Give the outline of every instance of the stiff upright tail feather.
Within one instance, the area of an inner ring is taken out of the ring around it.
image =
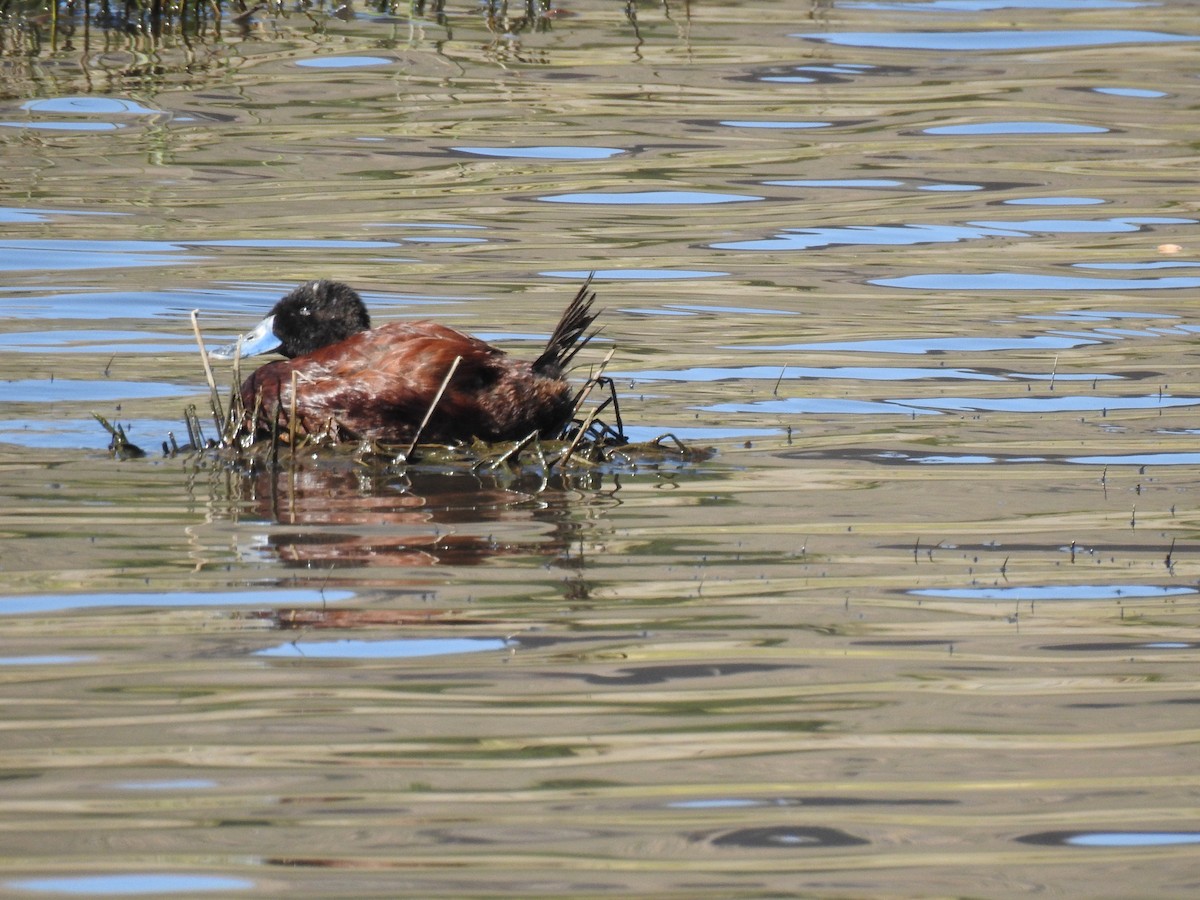
[[[583,335],[600,313],[591,311],[596,292],[589,290],[594,275],[593,271],[588,277],[564,312],[548,342],[545,350],[531,366],[535,372],[556,376],[563,372],[579,351],[583,349],[596,334]]]

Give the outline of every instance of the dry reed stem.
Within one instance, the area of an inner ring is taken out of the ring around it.
[[[491,469],[495,469],[504,464],[510,459],[516,456],[538,438],[538,432],[535,430],[523,438],[515,442],[513,446],[508,449],[499,456],[487,464],[487,468]]]
[[[291,373],[291,390],[288,428],[289,438],[289,445],[294,455],[297,433],[297,373],[294,369]]]
[[[574,407],[572,418],[577,417],[580,410],[599,380],[615,353],[616,347],[612,347],[600,363],[596,372],[588,381],[583,390],[581,390]],[[566,451],[550,465],[554,466],[564,465],[568,462],[599,413],[601,408],[597,407],[584,421]]]
[[[411,457],[424,431],[458,367],[462,360],[462,356],[457,356],[448,370],[438,390],[430,404],[404,455],[406,461]]]
[[[198,319],[199,309],[193,309],[190,314],[190,318],[210,392],[215,426],[218,434],[222,434],[224,417],[218,391],[206,349],[204,345]]]

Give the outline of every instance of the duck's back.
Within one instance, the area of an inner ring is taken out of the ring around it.
[[[571,415],[571,392],[565,380],[534,372],[530,364],[516,359],[478,339],[431,321],[390,323],[358,334],[302,357],[269,363],[256,371],[241,387],[242,400],[247,410],[257,410],[257,431],[287,433],[291,414],[293,374],[296,382],[296,420],[300,433],[332,432],[343,438],[365,438],[387,443],[410,442],[457,357],[461,359],[421,438],[430,441],[515,439],[535,430],[543,433],[560,428]]]

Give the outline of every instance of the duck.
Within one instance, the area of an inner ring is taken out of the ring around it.
[[[369,312],[359,293],[345,283],[328,280],[309,281],[283,296],[256,328],[234,343],[208,352],[211,358],[234,359],[278,351],[284,358],[261,365],[241,384],[239,393],[247,424],[256,437],[287,436],[293,430],[300,435],[329,435],[339,440],[373,441],[381,444],[438,443],[518,441],[534,433],[550,439],[562,433],[575,413],[575,396],[565,374],[573,359],[596,335],[587,331],[600,313],[592,311],[595,295],[590,274],[567,306],[541,354],[532,361],[516,358],[483,340],[431,320],[391,322],[372,328]]]

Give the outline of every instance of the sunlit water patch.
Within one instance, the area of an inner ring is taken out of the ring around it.
[[[348,639],[329,641],[300,641],[288,642],[253,652],[255,656],[278,658],[348,659],[398,659],[504,650],[515,645],[504,639],[470,638],[437,638],[417,639],[376,640],[375,641]]]

